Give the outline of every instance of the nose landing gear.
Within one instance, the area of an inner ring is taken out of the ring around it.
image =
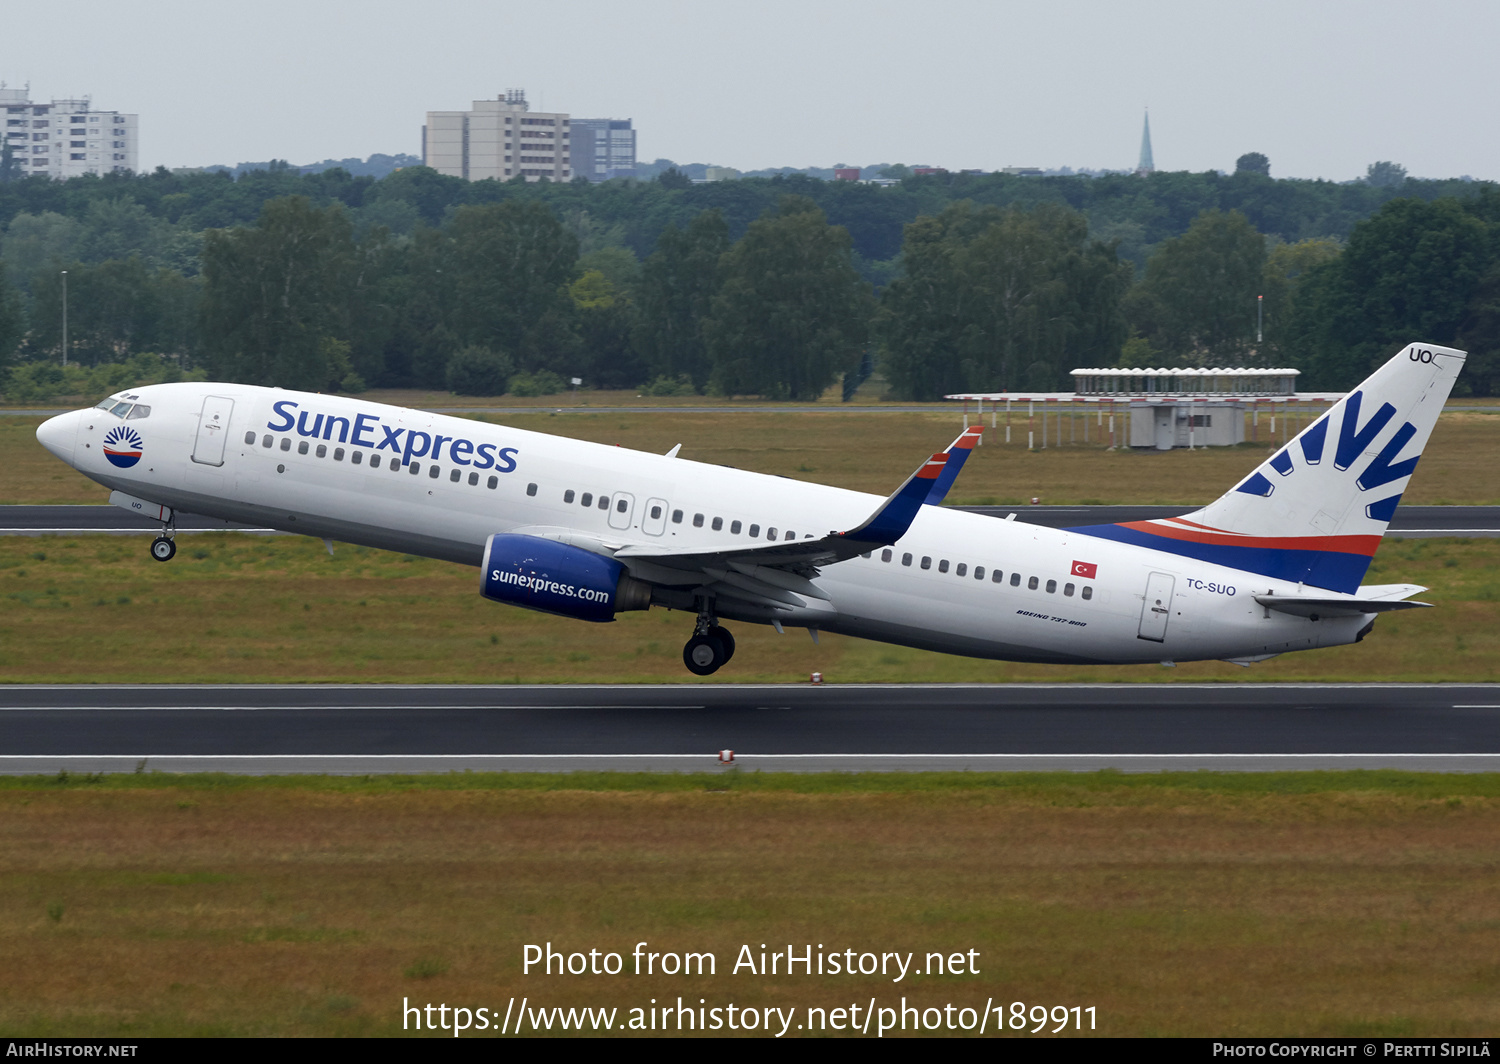
[[[149,549],[153,559],[159,562],[166,562],[172,560],[176,553],[175,538],[175,512],[164,508],[166,516],[160,535],[152,542]]]
[[[709,602],[705,601],[699,614],[694,634],[685,645],[682,658],[688,670],[699,676],[711,675],[731,659],[735,651],[735,640],[729,630],[718,624]]]

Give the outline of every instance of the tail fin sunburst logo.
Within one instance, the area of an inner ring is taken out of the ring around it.
[[[118,468],[130,468],[139,462],[143,451],[143,439],[135,430],[124,426],[117,426],[106,434],[103,441],[103,450],[108,461]]]

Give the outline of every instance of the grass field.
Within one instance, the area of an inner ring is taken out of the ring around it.
[[[947,445],[961,430],[959,410],[948,408],[930,413],[831,412],[827,413],[543,413],[503,416],[481,415],[481,419],[533,430],[660,453],[681,442],[683,457],[885,495],[927,455]],[[1081,420],[1076,432],[1080,443],[1026,451],[1026,417],[1016,414],[1010,447],[1003,444],[1004,430],[988,432],[988,442],[973,454],[949,499],[959,504],[1025,504],[1034,496],[1044,503],[1201,504],[1218,497],[1270,454],[1265,445],[1163,452],[1107,451],[1097,443],[1097,428],[1090,428],[1092,442],[1084,446]],[[1500,415],[1458,412],[1442,415],[1404,500],[1408,504],[1500,504]],[[34,439],[38,417],[0,417],[0,504],[98,504],[107,500],[104,489],[51,457]]]
[[[92,780],[0,779],[0,1036],[298,1035],[400,1034],[402,1000],[504,1009],[511,995],[537,1006],[648,1006],[650,1001],[806,1008],[862,1004],[976,1007],[995,1002],[1095,1007],[1101,1035],[1491,1036],[1500,1026],[1500,777],[1375,773],[1099,775],[556,777],[466,775],[362,779],[118,776]],[[977,952],[978,975],[907,978],[731,975],[741,945],[762,946],[821,944],[829,951]],[[522,945],[549,942],[560,951],[630,951],[643,940],[651,950],[714,953],[716,976],[552,976],[522,973]]]
[[[341,544],[330,558],[318,540],[212,533],[182,537],[178,557],[168,566],[150,561],[144,537],[0,537],[0,682],[680,682],[688,679],[679,656],[693,618],[661,609],[621,615],[615,623],[596,625],[524,611],[479,598],[476,569]],[[831,682],[1205,681],[1500,681],[1500,540],[1386,540],[1372,566],[1370,582],[1414,582],[1432,588],[1420,597],[1439,608],[1385,615],[1362,644],[1288,655],[1244,669],[1217,661],[1162,667],[1049,666],[980,661],[824,634],[817,646],[802,631],[734,624],[738,647],[734,662],[706,682],[795,682],[818,670]]]

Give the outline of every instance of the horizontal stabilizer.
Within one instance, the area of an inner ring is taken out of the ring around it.
[[[1261,605],[1279,612],[1313,619],[1354,617],[1363,615],[1419,608],[1430,608],[1432,604],[1406,600],[1338,598],[1316,598],[1303,596],[1261,595],[1254,598]]]
[[[982,427],[976,426],[966,429],[944,452],[949,458],[933,484],[925,501],[929,505],[938,505],[942,503],[958,476],[965,462],[979,442],[983,431]]]

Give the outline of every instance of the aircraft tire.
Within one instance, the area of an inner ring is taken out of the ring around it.
[[[686,642],[683,653],[683,660],[689,671],[700,676],[710,675],[718,670],[727,660],[723,645],[719,640],[711,635],[696,635]]]
[[[163,536],[154,540],[150,546],[150,552],[153,559],[159,562],[168,562],[175,556],[176,550],[175,541]]]
[[[714,625],[707,633],[710,637],[718,639],[724,651],[723,661],[725,665],[734,655],[736,646],[734,637],[728,629],[720,625]]]

